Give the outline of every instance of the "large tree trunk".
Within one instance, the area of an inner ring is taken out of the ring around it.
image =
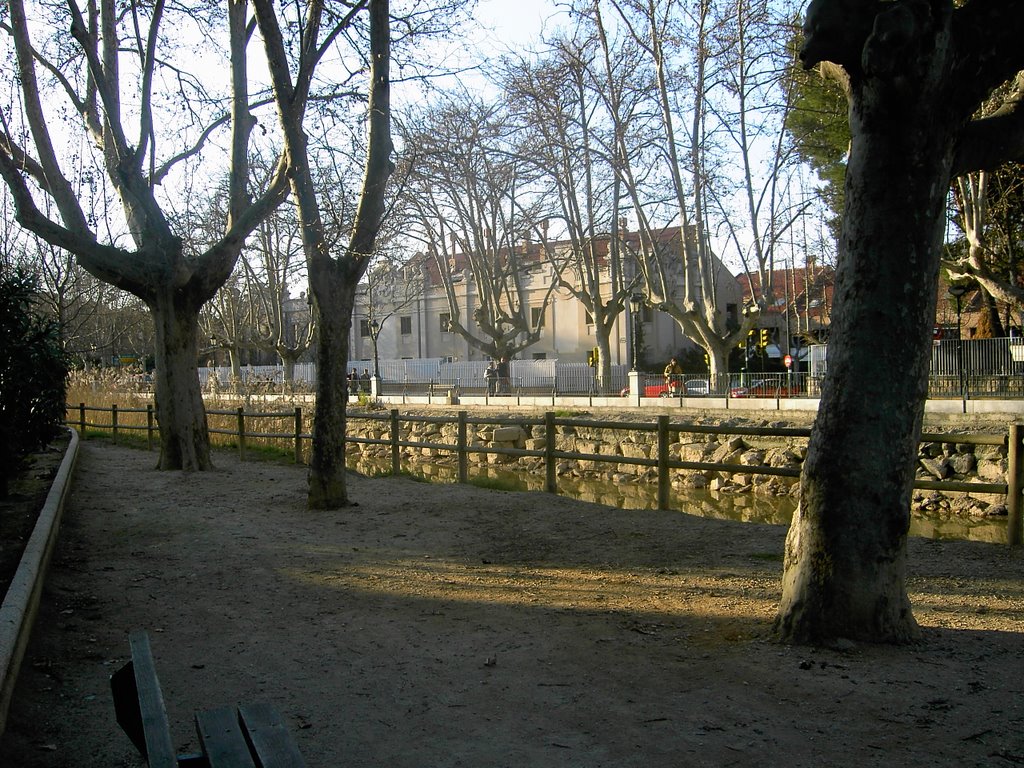
[[[328,265],[330,274],[321,274],[316,277],[318,307],[330,307],[329,311],[320,311],[318,319],[319,343],[317,349],[317,393],[315,403],[315,423],[308,481],[308,506],[312,509],[335,509],[348,505],[346,478],[345,451],[347,424],[349,337],[352,324],[352,309],[354,302],[355,279],[339,280],[337,265]]]
[[[197,333],[200,302],[192,299],[185,291],[161,291],[149,304],[155,322],[156,371],[156,414],[160,429],[161,452],[158,464],[158,469],[191,470],[206,470],[212,467],[206,416],[198,374],[198,350]]]
[[[927,382],[946,199],[950,175],[953,129],[924,98],[894,106],[891,91],[865,89],[851,111],[853,142],[846,183],[846,207],[837,268],[827,374],[801,481],[801,501],[786,542],[783,594],[775,629],[784,641],[820,643],[839,638],[905,643],[919,636],[905,588],[906,550],[911,498]]]

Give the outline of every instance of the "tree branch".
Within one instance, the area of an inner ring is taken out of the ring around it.
[[[34,58],[23,1],[18,0],[8,3],[18,64],[18,68],[26,115],[39,156],[39,163],[45,176],[45,187],[54,200],[65,224],[72,230],[88,231],[86,219],[76,195],[61,170],[42,108],[34,64]],[[16,176],[23,181],[15,169]]]
[[[81,257],[87,257],[80,262],[93,275],[111,284],[140,296],[152,266],[131,259],[129,253],[115,247],[100,244],[91,238],[87,230],[80,233],[56,223],[43,214],[36,205],[30,189],[18,167],[6,152],[0,152],[0,174],[12,194],[18,223],[50,244]]]
[[[107,152],[113,151],[117,162],[122,162],[128,155],[127,141],[120,120],[120,104],[119,97],[112,82],[95,49],[95,40],[88,30],[80,9],[75,1],[69,0],[68,6],[72,16],[71,35],[79,44],[88,64],[89,72],[95,85],[107,115],[103,132],[100,137]],[[116,51],[116,40],[110,40],[108,45]],[[113,30],[104,30],[105,36],[113,36]],[[112,180],[116,174],[111,174]]]
[[[993,170],[1005,162],[1014,160],[1019,161],[1024,160],[1024,70],[1017,73],[1012,90],[998,110],[989,117],[971,121],[961,133],[954,159],[952,172],[954,176],[980,170]]]
[[[965,112],[970,115],[989,95],[992,89],[1013,78],[1015,74],[1024,68],[1024,45],[1020,42],[1024,28],[1024,4],[1015,0],[971,0],[953,12],[952,24],[954,53],[953,65],[954,99],[963,106]]]
[[[391,160],[393,148],[390,127],[390,58],[389,3],[383,0],[372,0],[370,4],[370,78],[368,154],[360,199],[357,207],[349,250],[359,262],[367,262],[374,248],[384,210],[386,185],[394,166]]]
[[[136,153],[136,162],[141,165],[142,159],[145,155],[147,144],[152,137],[153,121],[152,98],[152,89],[156,58],[156,49],[160,24],[163,14],[164,0],[157,0],[153,7],[153,13],[142,63],[143,76],[141,90],[140,123],[139,137]]]

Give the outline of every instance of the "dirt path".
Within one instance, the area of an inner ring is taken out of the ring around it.
[[[404,479],[351,479],[355,507],[332,514],[304,509],[305,470],[218,455],[216,472],[191,474],[154,472],[152,454],[90,442],[83,449],[44,604],[0,751],[0,765],[21,768],[140,766],[141,762],[114,721],[106,679],[124,660],[129,630],[149,628],[176,741],[182,751],[196,744],[189,717],[195,708],[267,697],[284,713],[311,767],[549,766],[1010,766],[1024,763],[1024,553],[994,545],[911,540],[911,593],[927,641],[909,649],[854,647],[841,652],[779,646],[768,640],[780,575],[781,528],[696,519],[674,513],[623,511],[555,497],[423,484]]]

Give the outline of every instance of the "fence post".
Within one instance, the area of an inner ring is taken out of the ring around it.
[[[154,429],[153,431],[154,421],[154,415],[153,406],[151,403],[147,403],[147,450],[152,451],[153,447]]]
[[[238,437],[239,455],[240,461],[245,461],[246,448],[245,439],[245,423],[244,408],[240,406],[237,410],[237,427]]]
[[[398,408],[390,411],[390,431],[391,449],[392,475],[397,477],[401,471],[400,448],[400,438],[399,413]]]
[[[294,412],[294,460],[296,464],[302,464],[302,446],[301,442],[302,436],[302,411],[301,407],[295,407]]]
[[[468,482],[468,467],[467,440],[467,412],[464,410],[459,410],[457,416],[457,450],[458,472],[458,482],[464,484]]]
[[[669,416],[664,414],[658,416],[657,445],[658,477],[658,510],[668,510],[670,505],[670,485],[668,460],[669,462]]]
[[[112,442],[116,443],[118,434],[118,418],[117,403],[111,405],[111,420],[112,438]]]
[[[86,438],[86,405],[84,402],[79,404],[80,439],[85,440]]]
[[[1007,493],[1007,507],[1008,511],[1007,530],[1007,543],[1012,546],[1018,546],[1022,544],[1022,499],[1022,488],[1024,481],[1022,474],[1022,440],[1024,436],[1024,425],[1014,424],[1009,426]]]
[[[550,493],[557,493],[557,478],[555,456],[554,457],[556,442],[556,417],[554,411],[549,411],[545,413],[545,445],[544,449],[545,453],[545,490]]]

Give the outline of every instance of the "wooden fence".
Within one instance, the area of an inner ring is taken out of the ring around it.
[[[389,446],[392,473],[400,474],[402,448],[436,449],[456,454],[458,482],[469,482],[469,454],[477,453],[542,458],[545,470],[545,491],[557,494],[557,464],[559,460],[588,461],[656,467],[658,509],[670,508],[671,469],[792,477],[800,477],[799,468],[687,461],[670,458],[670,445],[679,434],[703,434],[781,438],[809,438],[811,429],[795,427],[752,427],[699,425],[671,421],[669,415],[661,415],[653,422],[608,421],[559,417],[552,411],[536,417],[471,417],[462,409],[453,416],[400,415],[398,408],[385,413],[349,413],[349,421],[379,421],[388,424],[388,438],[347,437],[353,443]],[[1024,425],[1010,425],[1008,436],[996,433],[951,434],[922,433],[921,443],[950,443],[1007,447],[1007,483],[915,480],[915,489],[1005,495],[1008,512],[1008,544],[1021,545],[1022,493],[1024,489]],[[234,437],[241,460],[245,461],[250,438],[279,446],[283,442],[291,447],[295,463],[304,463],[304,448],[313,436],[303,428],[308,415],[300,406],[288,411],[267,412],[247,411],[242,407],[232,410],[208,410],[211,434]],[[559,428],[577,428],[656,433],[656,458],[562,451],[555,448]],[[87,428],[110,430],[115,442],[122,431],[145,431],[147,447],[152,451],[157,431],[152,403],[143,408],[96,407],[81,403],[76,407],[68,406],[69,411],[77,410],[77,420],[67,422],[77,427],[84,440]],[[469,425],[520,426],[544,426],[545,443],[542,449],[471,445],[467,440]],[[401,439],[402,424],[457,425],[457,438],[455,444]],[[254,424],[270,420],[277,426],[287,423],[290,431],[250,431]],[[87,413],[109,413],[109,422],[88,421]]]

